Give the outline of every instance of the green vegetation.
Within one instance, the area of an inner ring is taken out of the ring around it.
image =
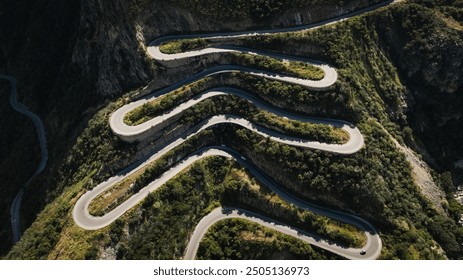
[[[426,7],[435,9],[442,13],[446,16],[451,18],[460,23],[463,23],[463,2],[460,0],[414,0],[411,2],[417,3]]]
[[[212,141],[211,136],[206,133],[202,133],[200,137],[196,136],[190,138],[188,145],[183,145],[172,150],[156,161],[146,165],[136,172],[101,194],[94,199],[89,206],[89,211],[91,215],[102,216],[114,208],[147,185],[152,181],[156,179],[170,168],[177,163],[175,159],[185,157],[194,152],[196,147],[200,147]]]
[[[463,214],[463,205],[462,205],[457,201],[453,198],[448,198],[449,206],[448,204],[448,209],[447,209],[451,217],[452,218],[453,218],[455,222],[458,222]]]
[[[249,179],[243,180],[243,172],[233,166],[231,162],[221,158],[214,157],[210,159],[198,162],[191,166],[188,171],[177,176],[157,192],[153,193],[142,203],[141,212],[136,219],[132,218],[127,224],[132,233],[130,238],[119,240],[112,245],[125,250],[118,252],[118,258],[136,259],[155,258],[181,258],[185,249],[187,239],[200,219],[219,204],[222,199],[228,203],[232,201],[250,208],[264,206],[267,215],[285,216],[294,211],[289,205],[281,204],[277,201],[270,203],[263,193],[247,183]],[[307,228],[320,226],[319,231],[326,232],[325,224],[330,226],[331,222],[326,223],[324,218],[316,217],[312,214],[305,212],[308,219],[300,222]],[[240,196],[230,196],[229,194],[239,192]],[[354,239],[350,242],[359,242]],[[337,227],[335,222],[333,227]]]
[[[243,99],[233,96],[216,96],[203,101],[184,112],[186,117],[182,119],[183,124],[195,124],[211,116],[219,114],[233,114],[247,119],[257,124],[275,131],[284,133],[290,136],[299,137],[310,140],[321,141],[332,143],[345,143],[349,138],[348,134],[343,130],[326,125],[305,123],[297,121],[281,118],[274,114],[262,110]],[[127,124],[137,124],[142,123],[171,109],[183,102],[201,93],[205,90],[215,85],[214,81],[220,81],[223,77],[210,77],[179,89],[153,101],[145,104],[135,109],[127,114],[124,120]]]
[[[207,142],[199,145],[186,143],[185,151],[215,144],[225,144],[239,151],[271,177],[297,195],[317,203],[354,212],[372,222],[380,231],[383,244],[382,259],[423,259],[462,258],[463,231],[453,220],[462,208],[449,199],[448,210],[452,218],[438,213],[422,195],[413,181],[408,163],[384,131],[383,126],[400,141],[410,141],[413,130],[404,112],[406,91],[422,90],[414,84],[421,83],[439,93],[440,99],[445,99],[452,88],[440,85],[461,85],[458,79],[461,69],[452,68],[461,55],[461,35],[442,18],[442,14],[458,22],[458,9],[439,8],[430,1],[416,1],[430,6],[405,3],[355,19],[312,31],[242,40],[249,47],[278,51],[290,45],[295,54],[330,62],[338,68],[340,79],[335,88],[323,93],[309,91],[299,87],[252,77],[237,73],[210,80],[211,86],[222,78],[231,85],[256,93],[263,100],[276,106],[300,113],[345,119],[357,124],[365,138],[366,146],[355,155],[345,156],[281,145],[234,125],[222,125],[199,135]],[[63,158],[60,174],[55,183],[57,192],[63,191],[39,216],[6,258],[99,258],[104,250],[114,249],[116,258],[137,259],[177,259],[182,257],[189,237],[197,222],[207,213],[222,203],[245,207],[294,225],[349,244],[362,244],[361,236],[355,230],[306,212],[299,212],[267,191],[231,161],[214,157],[198,162],[169,182],[108,228],[95,232],[83,231],[75,226],[70,216],[75,200],[83,193],[127,165],[127,161],[133,158],[136,147],[121,143],[110,133],[107,122],[109,114],[117,106],[111,105],[92,118],[69,154]],[[200,248],[200,257],[223,258],[333,258],[331,254],[302,244],[289,238],[237,221],[228,221],[212,228]],[[241,100],[221,97],[195,106],[181,118],[180,124],[192,124],[212,113],[226,111],[225,104],[230,104],[230,110],[245,115],[244,110],[259,114]],[[160,170],[153,166],[153,171],[144,177],[142,186],[154,178]],[[460,130],[453,129],[453,133],[442,133],[451,142]],[[117,195],[123,195],[130,190],[124,189]],[[216,249],[227,243],[228,249]],[[158,168],[169,165],[161,161]],[[267,238],[276,238],[270,245]],[[430,124],[427,119],[419,124]],[[450,144],[451,151],[458,151]]]
[[[206,89],[207,89],[206,84],[209,78],[205,78],[183,87],[167,94],[162,97],[141,106],[128,113],[124,118],[124,122],[129,125],[137,125],[145,122],[157,116],[162,114],[193,97],[195,93],[198,93]]]
[[[98,168],[97,160],[106,155],[111,155],[117,149],[123,152],[124,146],[120,147],[119,141],[110,141],[113,137],[107,124],[109,113],[117,107],[112,105],[101,111],[89,123],[91,124],[77,141],[63,168],[71,169],[75,167],[74,162],[80,162],[83,170],[75,171],[76,177],[66,177],[62,179],[75,183],[69,187],[65,187],[62,194],[46,208],[7,257],[15,259],[68,258],[74,259],[93,258],[100,256],[102,248],[116,247],[117,258],[178,258],[182,256],[186,241],[194,226],[205,214],[233,192],[237,192],[241,194],[232,196],[241,199],[234,203],[259,210],[258,204],[264,205],[273,200],[261,211],[271,216],[278,217],[309,229],[313,229],[320,234],[348,244],[362,244],[365,237],[354,229],[306,212],[300,212],[277,200],[271,193],[260,190],[254,181],[252,190],[249,179],[243,180],[247,176],[230,162],[212,158],[193,165],[188,172],[178,176],[157,192],[150,195],[141,205],[141,211],[131,211],[111,227],[90,233],[77,227],[72,220],[72,208],[78,198],[88,189],[96,185],[95,179],[101,181],[106,179],[108,175],[104,168]],[[181,147],[172,151],[167,157],[147,168],[136,178],[135,185],[129,190],[123,190],[118,193],[123,196],[142,187],[158,176],[160,172],[169,166],[166,162],[187,154],[208,142],[217,142],[217,135],[223,135],[220,131],[212,133],[206,131]],[[81,150],[88,145],[97,147],[89,158]],[[127,238],[120,230],[127,227],[134,232],[133,238]],[[171,220],[171,232],[159,224]],[[260,198],[258,203],[253,198]],[[180,202],[177,197],[183,197]],[[229,179],[224,179],[227,174]]]
[[[321,80],[324,76],[323,70],[311,64],[297,61],[283,61],[273,58],[267,56],[246,54],[247,53],[229,53],[232,57],[232,64],[242,65],[255,68],[300,78],[312,80]],[[169,54],[179,53],[199,49],[210,46],[206,39],[196,38],[194,39],[184,39],[171,41],[161,45],[160,48],[161,52]]]
[[[223,202],[243,204],[254,209],[256,204],[262,207],[270,207],[265,205],[271,202],[272,208],[267,211],[259,210],[265,213],[273,212],[288,222],[296,225],[301,228],[316,232],[319,236],[325,236],[342,244],[350,246],[361,246],[365,241],[365,236],[353,227],[332,221],[324,217],[320,217],[309,212],[300,210],[282,200],[266,188],[262,187],[249,177],[247,173],[221,158],[212,157],[203,163],[194,164],[186,177],[191,176],[196,179],[183,182],[183,186],[188,189],[188,186],[195,186],[203,183],[196,180],[202,179],[206,180],[206,186],[214,186],[214,188],[205,192],[215,197],[208,208]],[[133,182],[133,186],[115,200],[112,196],[109,199],[120,203],[160,176],[161,173],[171,167],[174,159],[194,151],[195,147],[204,145],[205,141],[212,141],[210,133],[202,133],[201,135],[190,140],[188,145],[177,148],[171,151],[165,156],[129,179]],[[92,202],[91,206],[97,214],[101,215],[115,207],[115,202],[108,205],[114,206],[106,210],[103,206],[109,204],[105,202],[108,197],[99,196],[98,201]],[[204,174],[194,176],[190,173],[198,172]],[[179,175],[182,179],[185,175]],[[238,197],[231,200],[230,197]]]
[[[315,250],[314,251],[310,245],[290,236],[284,235],[278,232],[241,219],[228,219],[215,223],[202,240],[198,249],[197,258],[206,260],[215,259],[232,259],[236,260],[243,259],[315,259],[319,260],[324,259],[339,259],[339,256],[325,251],[322,255]]]
[[[319,68],[313,65],[306,63],[294,61],[281,61],[277,59],[265,56],[238,53],[232,53],[233,58],[232,60],[233,64],[242,65],[255,68],[273,72],[280,74],[311,80],[321,80],[324,76],[324,72]]]
[[[352,247],[362,247],[365,243],[365,235],[354,227],[349,225],[340,223],[328,218],[319,216],[307,211],[303,211],[288,203],[272,192],[266,187],[261,185],[241,168],[232,170],[230,179],[224,181],[230,188],[225,189],[224,198],[225,204],[229,205],[231,204],[246,205],[246,208],[250,208],[267,216],[272,217],[273,215],[278,216],[278,220],[301,229],[332,240],[341,245]],[[253,206],[258,204],[258,207]]]
[[[451,218],[457,223],[459,222],[463,214],[463,205],[458,202],[454,196],[456,189],[452,176],[451,172],[445,172],[439,175],[435,175],[434,179],[445,192],[447,201],[442,202],[442,207],[446,210],[450,218]],[[455,171],[456,178],[460,177],[463,173],[460,169]]]
[[[446,29],[446,24],[431,11],[415,5],[401,4],[387,10],[339,24],[335,27],[328,27],[314,31],[245,39],[245,45],[255,48],[262,48],[272,51],[281,51],[282,46],[291,46],[298,51],[298,55],[317,57],[333,62],[339,68],[340,80],[336,89],[338,97],[344,99],[344,108],[335,107],[339,115],[361,122],[360,129],[366,137],[366,150],[346,159],[346,163],[338,164],[338,159],[315,152],[310,158],[303,157],[293,148],[287,149],[273,143],[270,152],[266,154],[261,139],[256,139],[255,146],[247,144],[246,152],[261,156],[257,157],[256,162],[264,163],[265,157],[269,163],[265,171],[276,176],[282,184],[294,187],[294,192],[299,194],[306,193],[306,197],[334,205],[347,204],[349,208],[369,216],[369,213],[376,213],[377,217],[368,217],[379,222],[384,239],[385,248],[383,252],[383,258],[440,258],[439,253],[429,248],[436,248],[433,238],[441,245],[449,258],[461,257],[463,232],[454,222],[430,209],[428,202],[422,198],[411,180],[409,167],[402,155],[395,150],[375,122],[380,122],[400,141],[403,137],[400,126],[406,126],[406,120],[401,107],[405,89],[401,84],[398,72],[384,44],[389,43],[393,46],[399,44],[414,46],[405,52],[405,61],[426,61],[425,56],[431,57],[438,47],[427,38],[415,33],[426,34],[433,29],[448,46],[461,41],[453,30]],[[270,162],[286,163],[283,156],[274,150],[284,149],[288,152],[287,168],[283,167],[284,172],[271,172],[275,168]],[[402,26],[406,29],[407,37],[384,43],[384,37],[395,38],[393,27]],[[323,46],[321,52],[312,55],[308,46]],[[239,141],[253,137],[241,129],[242,136]],[[385,173],[379,171],[386,162],[389,170]],[[443,73],[457,73],[461,70],[451,69]],[[309,162],[325,162],[320,164],[304,166]],[[350,175],[341,171],[345,167],[350,170]],[[370,198],[361,198],[360,192]],[[422,49],[426,49],[429,55],[423,54]],[[377,220],[378,216],[382,216],[383,221]],[[334,168],[327,172],[327,166]],[[427,69],[424,65],[418,69]],[[428,85],[434,81],[425,81]],[[390,114],[384,112],[395,112]]]
[[[340,80],[338,83],[343,93],[352,97],[348,107],[363,104],[364,108],[353,108],[357,111],[363,111],[366,116],[372,116],[380,120],[399,141],[403,137],[401,132],[408,124],[420,140],[425,144],[428,151],[442,165],[448,164],[451,159],[444,159],[444,154],[463,154],[463,149],[460,144],[463,135],[461,122],[446,122],[444,127],[438,125],[445,121],[440,117],[449,114],[448,108],[456,108],[456,103],[462,104],[453,97],[443,93],[457,93],[463,77],[462,67],[456,66],[462,64],[463,49],[458,47],[463,44],[461,31],[453,25],[449,25],[449,19],[458,23],[457,16],[453,17],[444,11],[450,6],[457,10],[462,9],[458,1],[441,1],[442,6],[432,1],[412,1],[431,5],[432,9],[411,3],[402,3],[366,16],[350,20],[346,23],[325,27],[321,30],[243,39],[246,47],[265,49],[269,51],[287,51],[287,46],[292,46],[295,54],[329,61],[339,69]],[[404,108],[406,101],[406,90],[400,83],[400,79],[405,80],[415,99],[423,100],[424,104],[417,105],[417,109],[409,111],[407,117]],[[424,111],[433,111],[432,120],[427,123],[425,133],[418,123],[425,122]],[[459,109],[451,109],[456,115]],[[410,117],[414,120],[409,123]],[[416,145],[408,142],[410,146]]]
[[[314,139],[317,141],[340,144],[345,143],[349,140],[349,134],[345,131],[341,129],[338,129],[328,125],[320,125],[291,120],[282,118],[274,114],[263,111],[259,111],[253,115],[252,120],[256,123],[270,129],[278,131],[288,136],[300,137],[304,139]]]
[[[324,78],[324,71],[319,68],[310,64],[301,62],[293,61],[291,61],[286,64],[288,73],[291,73],[301,78],[313,80],[320,80]]]
[[[85,191],[84,187],[96,173],[91,173],[79,182],[67,188],[63,194],[47,206],[37,218],[37,219],[25,233],[21,241],[14,246],[7,257],[9,259],[93,259],[97,256],[94,253],[96,248],[102,246],[104,239],[103,230],[89,232],[77,227],[72,220],[72,209],[77,199]]]
[[[218,96],[202,101],[195,106],[185,111],[184,117],[179,121],[184,124],[195,124],[205,119],[218,113],[237,115],[249,120],[256,124],[268,129],[288,135],[309,140],[330,143],[342,143],[348,140],[348,134],[343,130],[327,125],[306,123],[284,119],[268,112],[262,111],[250,103],[234,96]]]
[[[110,113],[121,105],[112,103],[100,111],[88,122],[87,126],[76,141],[69,153],[62,163],[57,173],[54,190],[61,193],[40,213],[36,220],[24,234],[19,243],[14,246],[6,257],[10,259],[45,259],[49,258],[56,259],[73,259],[96,258],[95,252],[102,244],[105,230],[88,232],[76,226],[72,218],[72,208],[77,200],[86,190],[94,187],[97,181],[103,181],[122,167],[121,159],[132,157],[134,148],[121,142],[112,134],[108,123]]]
[[[298,0],[281,0],[277,1],[257,0],[234,0],[226,1],[204,0],[173,0],[172,2],[179,4],[187,10],[191,11],[201,18],[210,18],[218,21],[226,19],[233,20],[245,20],[250,19],[256,23],[263,23],[267,22],[274,17],[281,15],[283,11],[294,8],[295,9],[306,7],[311,7],[317,4],[330,5],[341,5],[356,1],[354,0]]]
[[[430,248],[436,248],[431,236],[427,231],[427,226],[431,223],[438,227],[443,227],[442,216],[438,215],[421,196],[410,176],[410,169],[403,155],[398,152],[379,126],[373,120],[360,125],[361,131],[365,133],[367,144],[364,151],[348,157],[341,157],[317,151],[305,150],[289,147],[263,139],[243,129],[228,128],[225,132],[229,139],[226,143],[246,154],[252,154],[252,161],[282,184],[287,186],[295,193],[303,197],[331,205],[343,205],[363,215],[378,226],[381,231],[383,240],[383,258],[408,258],[412,256],[410,251],[412,247],[420,253],[413,258],[435,259],[441,257],[438,251]],[[452,234],[461,234],[460,230],[453,226]],[[278,162],[279,172],[274,171],[275,162]],[[385,170],[383,166],[383,162],[387,162],[389,167]]]
[[[109,126],[109,117],[111,113],[119,107],[123,105],[122,100],[117,103],[112,103],[99,112],[88,122],[87,126],[77,139],[69,153],[58,170],[58,174],[56,180],[58,183],[58,189],[62,190],[66,187],[80,182],[90,174],[96,174],[92,178],[91,183],[85,185],[88,190],[96,186],[96,182],[101,181],[108,178],[124,167],[123,159],[132,158],[135,153],[135,147],[119,140],[112,132]]]
[[[208,44],[206,40],[201,38],[196,38],[194,39],[186,39],[170,41],[165,43],[160,46],[160,51],[167,54],[181,53],[183,52],[195,50],[204,48],[208,46]]]

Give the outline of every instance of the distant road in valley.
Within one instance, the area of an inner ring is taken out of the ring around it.
[[[9,81],[11,85],[10,103],[14,110],[30,118],[36,127],[37,135],[39,142],[41,155],[41,159],[39,164],[33,175],[29,178],[25,185],[23,186],[15,197],[12,204],[10,209],[11,223],[13,234],[13,240],[15,244],[20,239],[21,235],[20,208],[24,192],[26,188],[33,180],[38,175],[43,171],[46,165],[48,158],[48,152],[46,142],[46,138],[44,126],[40,118],[36,114],[32,112],[25,106],[17,101],[17,93],[16,80],[14,77],[5,75],[0,75],[0,79],[5,79]]]

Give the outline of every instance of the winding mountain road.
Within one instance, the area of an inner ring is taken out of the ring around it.
[[[36,114],[32,112],[25,106],[17,101],[17,95],[16,80],[14,77],[5,75],[0,75],[0,79],[5,79],[9,81],[11,85],[10,103],[14,110],[30,118],[33,122],[36,128],[38,138],[40,147],[41,157],[40,163],[34,173],[20,190],[14,199],[10,209],[11,222],[13,234],[13,242],[15,243],[19,240],[21,236],[20,219],[20,210],[22,199],[24,192],[25,188],[33,181],[33,179],[43,171],[46,165],[48,158],[48,152],[46,143],[46,139],[44,126],[40,118]]]
[[[314,235],[281,223],[265,216],[243,209],[225,207],[217,208],[201,220],[196,227],[187,247],[185,259],[194,259],[201,239],[209,227],[220,220],[230,218],[246,219],[289,235],[349,259],[376,259],[380,254],[382,246],[381,240],[375,228],[367,221],[354,215],[317,206],[302,200],[288,192],[236,151],[226,146],[213,146],[200,149],[178,163],[155,180],[112,210],[99,217],[90,215],[88,208],[91,202],[101,194],[126,178],[169,152],[203,130],[222,123],[234,123],[275,141],[289,145],[321,150],[339,154],[348,155],[357,152],[365,143],[360,131],[351,124],[340,120],[305,117],[289,113],[263,102],[252,94],[232,88],[226,87],[215,88],[207,91],[163,114],[138,125],[131,126],[124,123],[124,116],[138,107],[162,97],[168,93],[203,78],[225,72],[241,72],[260,77],[299,85],[314,90],[322,91],[331,87],[337,80],[337,71],[331,66],[320,62],[297,57],[238,47],[217,47],[175,54],[163,54],[158,47],[163,43],[174,40],[192,38],[227,39],[312,29],[338,22],[363,13],[377,9],[398,1],[387,1],[316,24],[281,29],[198,35],[183,35],[162,37],[151,42],[147,48],[147,52],[160,63],[170,67],[188,63],[194,57],[217,53],[232,52],[248,53],[269,56],[277,59],[309,63],[321,68],[325,74],[322,80],[316,81],[301,79],[242,66],[222,65],[209,68],[163,89],[123,106],[114,112],[110,118],[110,128],[122,141],[133,142],[144,140],[162,127],[164,122],[168,121],[199,102],[215,96],[232,95],[244,99],[262,109],[284,118],[305,122],[328,125],[345,130],[349,135],[349,140],[343,144],[333,144],[316,142],[287,136],[256,125],[241,117],[230,115],[216,115],[201,122],[144,160],[128,167],[80,197],[73,210],[73,218],[77,225],[88,230],[95,230],[107,226],[139,203],[150,193],[156,190],[199,159],[210,156],[220,156],[234,159],[252,173],[258,181],[269,188],[283,199],[300,208],[352,225],[365,232],[367,241],[363,248],[346,248]]]

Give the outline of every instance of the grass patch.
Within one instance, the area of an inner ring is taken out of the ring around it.
[[[313,80],[320,80],[324,78],[324,71],[318,67],[308,63],[295,61],[284,61],[270,57],[261,55],[255,55],[239,53],[232,53],[234,59],[233,63],[246,66],[264,70],[304,79]]]
[[[183,39],[166,42],[159,46],[162,53],[171,54],[173,54],[202,49],[208,46],[208,44],[206,40],[201,38],[197,38],[193,39]]]
[[[324,78],[324,71],[319,68],[310,64],[301,62],[293,61],[289,61],[291,62],[287,62],[283,63],[287,66],[287,69],[288,73],[292,73],[298,77],[306,79],[315,80],[320,80]]]
[[[308,63],[295,61],[285,61],[261,55],[255,55],[240,53],[231,53],[236,64],[243,65],[250,67],[254,67],[258,69],[275,72],[294,77],[312,80],[320,80],[324,78],[324,72],[319,68]],[[205,39],[195,38],[197,39],[182,39],[168,42],[160,46],[161,52],[169,54],[181,53],[184,52],[203,48],[209,46],[209,45]]]
[[[99,231],[86,231],[81,229],[76,226],[72,218],[72,210],[77,198],[81,196],[85,191],[85,187],[97,171],[93,171],[86,177],[72,186],[66,189],[63,194],[50,204],[38,215],[37,219],[24,234],[20,241],[12,249],[7,256],[7,259],[78,259],[95,258],[95,249],[91,249],[99,246],[101,241],[98,237],[104,232],[104,229]]]
[[[259,110],[252,118],[252,121],[270,129],[280,131],[288,136],[299,137],[305,139],[312,139],[316,133],[326,136],[329,140],[327,142],[339,144],[346,143],[350,139],[349,135],[345,130],[339,129],[329,125],[316,124],[287,119],[266,111]]]
[[[184,86],[150,102],[146,103],[139,107],[131,111],[124,116],[124,123],[134,126],[145,122],[171,109],[192,97],[192,91],[197,91],[203,88],[204,84],[207,82],[207,78],[200,80]]]
[[[121,202],[125,201],[132,192],[130,190],[133,186],[135,182],[135,178],[144,172],[145,169],[148,168],[148,164],[147,166],[141,169],[135,173],[131,176],[126,178],[114,186],[105,191],[96,197],[90,204],[88,208],[90,214],[94,216],[101,216],[117,207]]]

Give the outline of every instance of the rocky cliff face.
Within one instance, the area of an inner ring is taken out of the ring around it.
[[[375,23],[381,28],[382,37],[390,52],[395,63],[399,68],[409,90],[407,98],[407,117],[419,143],[424,145],[435,162],[441,168],[449,168],[453,162],[463,157],[463,149],[461,145],[461,139],[463,139],[463,124],[461,120],[463,113],[463,25],[447,15],[424,9],[420,6],[416,5],[410,9],[396,15],[391,25],[383,25],[384,21]],[[410,21],[421,22],[419,28],[414,28]]]
[[[359,7],[365,7],[382,1],[374,0],[362,0],[358,1],[347,1],[341,5],[335,5],[317,4],[312,6],[289,10],[284,12],[281,16],[277,17],[272,20],[272,25],[277,26],[285,26],[305,24],[321,21],[325,19],[330,18],[350,12],[359,9]]]
[[[0,21],[0,35],[2,39],[0,45],[0,71],[15,76],[18,82],[18,99],[43,117],[47,115],[57,115],[53,111],[54,97],[62,96],[62,81],[65,77],[70,52],[72,48],[78,24],[78,16],[80,11],[78,3],[71,3],[43,1],[28,3],[17,1],[8,1],[1,4]],[[0,238],[5,241],[0,246],[0,252],[4,252],[6,248],[10,246],[11,232],[9,208],[15,195],[31,175],[39,161],[38,145],[33,126],[30,121],[12,110],[8,105],[9,85],[1,93],[2,108],[7,105],[8,109],[0,111],[2,148],[6,149],[2,153],[0,169],[0,177],[2,181],[2,198],[0,202],[1,216]],[[55,101],[63,101],[62,97]],[[47,133],[51,129],[47,126]],[[66,107],[67,102],[62,104]],[[53,36],[53,40],[48,39]]]

